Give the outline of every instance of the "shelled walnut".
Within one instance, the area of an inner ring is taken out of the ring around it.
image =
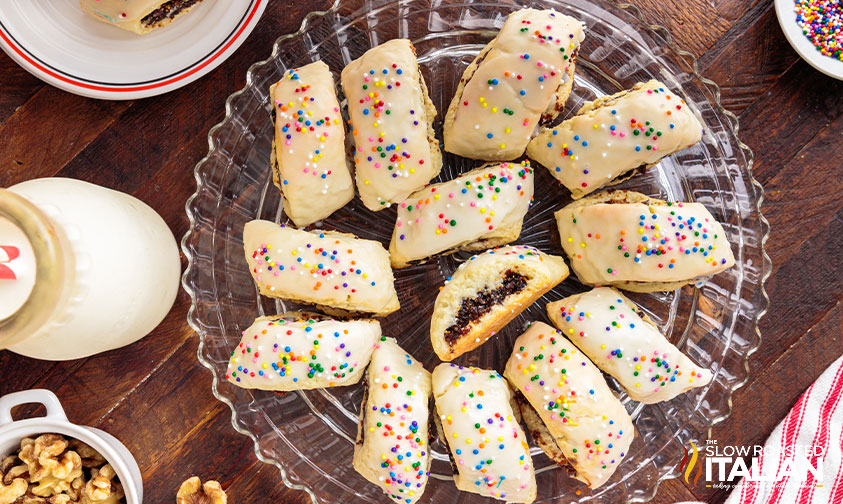
[[[179,488],[176,498],[177,504],[227,504],[227,495],[222,489],[219,483],[215,481],[208,481],[202,484],[199,478],[195,476],[184,481]]]
[[[22,438],[20,449],[14,453],[0,458],[0,504],[120,504],[126,502],[124,490],[114,470],[100,453],[81,441],[66,438],[58,434],[44,434],[34,438]]]

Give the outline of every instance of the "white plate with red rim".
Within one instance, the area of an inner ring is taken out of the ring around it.
[[[269,0],[205,0],[169,25],[144,35],[138,35],[95,19],[81,9],[77,0],[1,0],[0,5],[0,47],[25,69],[47,83],[75,94],[99,99],[126,100],[158,95],[177,89],[205,75],[231,56],[255,27]]]
[[[788,41],[800,57],[816,69],[825,74],[839,80],[843,80],[843,62],[830,56],[823,55],[803,32],[802,27],[796,22],[796,4],[794,0],[775,0],[775,7],[778,21]]]

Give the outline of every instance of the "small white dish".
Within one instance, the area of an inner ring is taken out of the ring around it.
[[[809,39],[803,34],[802,29],[796,21],[795,0],[775,0],[775,7],[778,21],[789,43],[800,56],[804,60],[817,70],[838,80],[843,80],[843,61],[838,60],[820,53]]]
[[[77,0],[1,0],[0,5],[0,47],[21,66],[45,82],[75,94],[99,99],[124,100],[155,96],[181,87],[205,75],[223,62],[236,50],[255,27],[269,0],[205,0],[167,26],[141,36],[97,20],[82,10]]]
[[[137,462],[125,446],[118,440],[106,432],[88,426],[79,426],[69,422],[57,397],[50,390],[34,389],[6,395],[0,398],[0,457],[5,456],[20,448],[21,439],[28,437],[33,438],[46,433],[57,433],[84,442],[101,454],[114,469],[125,491],[127,504],[141,504],[143,500],[142,478]],[[40,403],[46,407],[47,416],[14,421],[10,412],[16,406],[30,403]]]

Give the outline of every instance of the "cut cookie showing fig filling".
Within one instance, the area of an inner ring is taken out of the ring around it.
[[[171,0],[166,2],[153,11],[146,15],[141,21],[144,26],[149,27],[153,27],[164,20],[171,20],[202,0]]]
[[[476,323],[496,305],[502,304],[509,296],[521,292],[527,287],[528,278],[511,270],[507,270],[502,281],[494,288],[482,290],[472,297],[464,298],[457,313],[456,321],[445,330],[445,340],[453,347],[459,339],[470,331],[472,324]]]
[[[449,361],[483,344],[545,293],[563,280],[569,273],[561,257],[545,254],[532,247],[524,246],[508,246],[491,250],[473,257],[461,265],[444,286],[437,297],[431,322],[431,344],[441,360]]]

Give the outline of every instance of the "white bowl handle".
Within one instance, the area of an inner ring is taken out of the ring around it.
[[[67,418],[58,398],[53,392],[45,389],[34,389],[8,394],[0,398],[0,427],[13,422],[11,411],[14,407],[24,404],[33,403],[39,403],[45,406],[47,411],[46,418],[51,418],[67,422]]]

